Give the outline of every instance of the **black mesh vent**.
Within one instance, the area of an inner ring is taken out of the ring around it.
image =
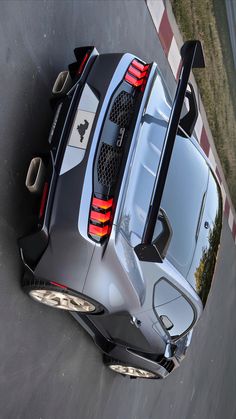
[[[102,145],[99,156],[97,168],[98,182],[107,187],[111,187],[116,181],[120,165],[122,156],[121,150],[113,147],[103,142]]]
[[[115,100],[110,113],[110,120],[121,127],[127,128],[126,127],[128,126],[132,116],[133,112],[134,103],[132,95],[124,91],[122,91],[117,97]]]
[[[169,360],[165,358],[162,359],[162,360],[158,362],[161,366],[162,366],[170,373],[173,369],[175,365],[173,361],[171,360]]]

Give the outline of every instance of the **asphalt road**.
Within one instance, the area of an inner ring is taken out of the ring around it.
[[[25,174],[31,157],[38,154],[44,148],[52,116],[48,103],[49,92],[57,73],[73,60],[73,47],[95,43],[100,52],[131,51],[149,61],[157,61],[171,91],[174,89],[174,81],[168,67],[145,3],[141,0],[135,1],[37,1],[1,1],[0,10],[0,180],[0,358],[0,419],[7,419],[85,419],[222,419],[236,418],[236,363],[234,352],[236,345],[235,331],[236,327],[235,305],[236,251],[229,228],[224,221],[221,247],[214,286],[205,312],[196,328],[188,355],[180,368],[164,381],[159,382],[131,380],[115,375],[103,366],[100,354],[90,339],[70,315],[36,304],[23,294],[20,288],[21,266],[15,239],[31,228],[31,213],[34,202],[24,187]]]

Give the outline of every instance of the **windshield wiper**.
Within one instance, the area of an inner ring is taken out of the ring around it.
[[[206,191],[203,196],[200,210],[199,215],[196,231],[195,236],[196,243],[199,235],[199,234],[202,218],[204,210],[206,197]]]

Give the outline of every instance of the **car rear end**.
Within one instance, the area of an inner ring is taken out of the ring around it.
[[[177,366],[168,347],[168,338],[163,331],[155,331],[156,318],[154,318],[152,302],[152,281],[144,277],[142,270],[143,250],[153,250],[153,246],[146,237],[140,245],[141,252],[134,252],[142,238],[143,225],[147,217],[154,184],[154,197],[158,196],[157,182],[159,166],[167,171],[174,143],[182,105],[174,101],[175,112],[171,114],[170,101],[161,78],[157,73],[155,63],[149,65],[131,54],[110,54],[100,55],[92,48],[74,50],[77,61],[69,66],[69,73],[63,72],[58,78],[54,86],[52,104],[55,108],[55,116],[49,137],[50,151],[35,161],[29,174],[29,185],[38,192],[39,214],[34,231],[20,240],[21,255],[25,266],[24,287],[30,295],[38,301],[56,307],[88,314],[80,321],[93,337],[98,346],[109,356],[118,373],[134,366],[153,372],[155,377],[164,377]],[[188,78],[186,73],[190,72],[190,62],[187,62],[179,94],[184,99]],[[144,192],[133,197],[134,187],[129,191],[129,185],[138,185],[139,179]],[[119,316],[115,330],[112,316]],[[165,173],[160,177],[163,189],[166,177]],[[158,213],[159,207],[156,203],[150,206]],[[151,217],[148,227],[155,222],[157,217]],[[131,338],[130,328],[135,331],[135,339]],[[114,364],[114,360],[123,361],[124,365]],[[158,131],[153,138],[152,126]],[[148,131],[142,135],[142,126]],[[141,223],[135,224],[135,219],[141,219]],[[149,166],[150,154],[154,156]],[[88,316],[96,313],[102,316]],[[163,143],[165,151],[162,159]],[[145,311],[144,302],[148,305]]]
[[[132,144],[133,135],[137,125],[137,120],[141,118],[144,106],[152,83],[156,68],[156,64],[148,65],[131,54],[109,54],[99,55],[93,47],[75,49],[76,62],[69,66],[69,72],[59,80],[53,90],[52,103],[55,110],[55,116],[49,136],[50,150],[40,157],[45,170],[32,177],[41,176],[41,185],[36,192],[38,203],[38,214],[33,231],[19,240],[21,254],[26,270],[25,281],[34,276],[45,281],[62,284],[66,287],[82,292],[95,246],[106,247],[110,234],[121,182]],[[61,88],[66,79],[67,87]]]

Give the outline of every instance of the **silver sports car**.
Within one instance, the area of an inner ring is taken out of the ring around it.
[[[155,62],[149,64],[129,53],[99,55],[94,47],[75,48],[76,61],[58,75],[52,90],[51,104],[54,110],[54,118],[49,136],[49,147],[43,156],[33,158],[28,169],[26,185],[38,203],[34,229],[18,241],[24,267],[23,288],[34,300],[55,308],[68,310],[89,333],[104,355],[104,360],[110,369],[124,375],[149,379],[164,378],[181,363],[190,342],[193,328],[201,315],[209,293],[214,273],[222,225],[222,200],[219,185],[208,160],[194,137],[194,128],[198,114],[196,98],[189,77],[192,67],[204,67],[204,58],[200,41],[187,41],[181,49],[182,66],[175,96],[173,101]]]

